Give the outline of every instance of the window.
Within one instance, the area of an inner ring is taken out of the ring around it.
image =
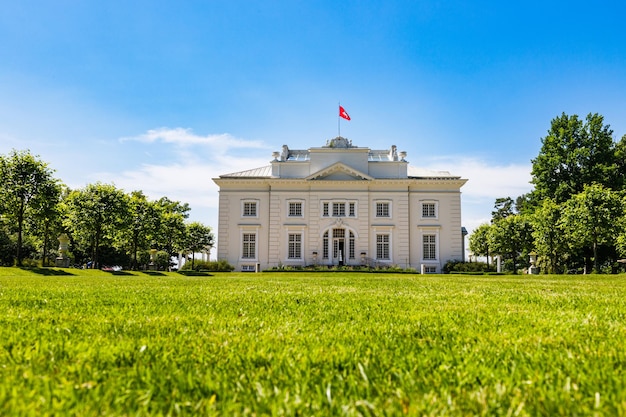
[[[437,273],[437,267],[435,266],[424,266],[424,273],[428,274],[432,274]]]
[[[256,217],[257,215],[257,203],[255,202],[244,202],[243,205],[243,216],[246,217]]]
[[[302,202],[289,202],[289,217],[302,217]]]
[[[326,231],[323,236],[323,259],[328,259],[329,257],[329,233],[330,232]]]
[[[288,259],[302,259],[302,235],[298,233],[299,234],[288,234]]]
[[[436,235],[423,235],[423,260],[437,260],[436,253]]]
[[[389,234],[376,234],[376,255],[377,259],[382,260],[389,260],[390,258]]]
[[[422,206],[422,217],[425,218],[436,218],[436,205],[433,201],[428,203],[423,203]]]
[[[333,217],[344,217],[345,215],[346,204],[344,203],[333,203]]]
[[[354,259],[355,257],[355,238],[354,233],[350,231],[349,234],[349,259]]]
[[[390,204],[387,202],[380,202],[376,203],[376,217],[390,217],[390,212],[389,208]]]
[[[256,259],[256,234],[252,233],[244,233],[242,236],[242,259]]]
[[[242,265],[241,268],[242,271],[245,272],[255,272],[256,270],[256,266],[254,265]]]
[[[322,217],[346,217],[346,215],[350,217],[356,217],[357,209],[357,203],[354,201],[323,201],[321,207]]]

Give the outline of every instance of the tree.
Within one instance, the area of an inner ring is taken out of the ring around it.
[[[571,247],[576,248],[590,247],[592,253],[594,272],[599,273],[599,261],[598,250],[600,245],[607,245],[615,247],[617,243],[617,236],[623,232],[624,203],[620,194],[598,184],[594,184],[584,187],[583,191],[577,194],[564,204],[561,226],[567,237]]]
[[[470,236],[469,241],[469,245],[470,251],[479,256],[485,256],[487,259],[487,265],[489,268],[489,258],[491,254],[489,236],[491,225],[484,223],[479,226],[474,230]]]
[[[15,224],[17,231],[16,260],[18,265],[22,265],[23,236],[25,221],[35,212],[37,207],[44,205],[47,198],[52,198],[51,194],[57,185],[57,180],[53,178],[53,171],[37,157],[32,155],[29,151],[18,151],[14,150],[6,157],[0,156],[0,195],[1,212]]]
[[[43,266],[47,266],[48,258],[48,252],[55,239],[62,230],[61,201],[65,187],[55,182],[51,182],[43,187],[41,194],[42,198],[38,199],[29,222],[29,229],[32,230],[32,235],[37,236],[40,240],[40,246],[42,253],[42,262]]]
[[[184,241],[186,228],[185,221],[188,217],[190,208],[188,204],[170,200],[166,197],[163,197],[155,203],[157,210],[157,217],[155,223],[154,234],[152,237],[152,243],[155,247],[165,251],[171,256],[175,256],[180,251],[184,249],[185,243]]]
[[[195,262],[195,253],[210,250],[214,244],[214,237],[211,228],[199,222],[193,222],[188,224],[187,223],[185,237],[185,247],[184,249],[192,254],[192,270]]]
[[[528,254],[532,249],[532,226],[523,215],[515,214],[495,222],[490,228],[489,239],[489,246],[493,253],[502,255],[506,258],[511,259],[513,264],[513,273],[517,272],[518,259],[520,255]]]
[[[563,263],[565,258],[568,253],[568,247],[567,240],[561,226],[561,208],[553,199],[545,199],[530,217],[533,230],[532,235],[534,239],[535,249],[540,257],[544,260],[545,267],[548,273],[558,273],[563,272]]]
[[[70,230],[75,240],[84,246],[90,253],[94,268],[99,267],[101,247],[105,242],[111,244],[118,230],[125,228],[129,217],[129,200],[126,194],[111,184],[96,183],[88,185],[82,189],[72,191],[66,200],[67,210],[67,217],[65,221],[65,227]]]
[[[553,198],[558,205],[565,202],[575,195],[583,191],[585,185],[596,183],[609,187],[614,186],[617,178],[616,172],[617,168],[615,146],[612,136],[613,132],[608,125],[603,125],[603,116],[596,114],[589,114],[584,122],[575,115],[569,116],[564,113],[559,117],[553,119],[547,136],[542,139],[542,147],[536,159],[532,160],[532,179],[538,199]]]
[[[149,249],[151,237],[154,235],[155,225],[158,219],[158,210],[155,204],[147,199],[142,191],[134,191],[130,194],[129,201],[129,223],[128,221],[129,230],[122,233],[121,239],[129,246],[128,250],[132,259],[132,268],[136,269],[138,265],[137,257],[139,251]]]
[[[492,211],[492,224],[511,215],[514,214],[513,207],[514,207],[514,203],[511,197],[506,197],[504,198],[497,198],[494,205],[494,211]]]

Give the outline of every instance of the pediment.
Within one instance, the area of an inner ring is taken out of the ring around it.
[[[306,180],[314,180],[319,181],[319,180],[342,181],[361,181],[365,180],[370,181],[374,179],[374,178],[341,162],[338,162],[307,177]]]

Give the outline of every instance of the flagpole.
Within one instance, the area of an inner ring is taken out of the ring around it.
[[[340,134],[340,121],[341,119],[339,109],[338,111],[338,137],[342,136]],[[339,107],[337,108],[340,109],[340,101],[338,104]]]

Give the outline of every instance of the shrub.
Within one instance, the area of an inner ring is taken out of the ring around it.
[[[192,262],[186,262],[181,269],[182,271],[189,270],[199,271],[222,272],[229,272],[234,271],[235,267],[229,264],[226,260],[210,261],[195,260],[192,270]]]
[[[480,262],[464,262],[456,260],[451,260],[446,263],[443,268],[443,273],[462,272],[488,272],[490,269],[486,263]]]

